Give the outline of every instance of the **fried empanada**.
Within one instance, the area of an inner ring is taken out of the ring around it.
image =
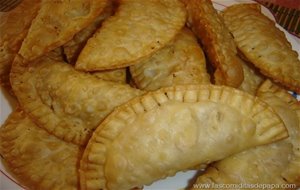
[[[244,79],[242,83],[239,87],[239,89],[249,93],[253,95],[255,95],[257,90],[264,80],[264,76],[256,70],[252,64],[245,61],[242,61],[243,72],[244,74]]]
[[[221,16],[217,12],[214,8],[210,0],[183,0],[186,6],[188,17],[188,24],[192,29],[202,44],[209,60],[215,68],[214,76],[214,80],[216,84],[222,84],[231,86],[235,87],[239,87],[243,80],[243,70],[241,61],[237,55],[237,51],[232,37],[230,33],[225,25]]]
[[[107,18],[113,14],[113,4],[110,0],[108,4],[105,8],[101,14],[88,26],[79,32],[74,36],[72,40],[63,45],[64,52],[66,56],[68,63],[75,64],[78,56],[85,45],[88,39],[95,33],[97,29],[101,27],[102,22]]]
[[[30,61],[62,45],[73,38],[74,35],[81,30],[89,25],[103,10],[107,4],[108,0],[47,0],[42,2],[41,7],[35,19],[33,20],[28,33],[21,46],[19,53],[25,60]]]
[[[120,0],[115,15],[104,21],[101,28],[95,33],[93,37],[89,39],[86,45],[80,54],[76,64],[76,69],[88,71],[93,71],[120,68],[132,65],[140,59],[151,56],[154,52],[163,47],[168,43],[175,38],[176,34],[180,32],[181,28],[184,26],[186,18],[186,13],[183,4],[178,0],[149,0],[145,1],[135,0]]]
[[[210,78],[206,70],[206,63],[204,54],[202,50],[192,32],[185,28],[176,36],[175,41],[168,45],[162,49],[157,51],[154,55],[147,59],[143,60],[132,66],[130,66],[130,72],[135,83],[140,89],[149,90],[156,90],[162,87],[166,87],[170,86],[188,84],[210,84]]]
[[[78,144],[85,144],[92,132],[107,115],[117,106],[143,93],[141,91],[130,87],[129,85],[121,84],[102,80],[90,74],[77,71],[69,64],[55,61],[45,57],[36,60],[27,66],[26,63],[21,63],[22,59],[17,57],[12,67],[11,76],[12,87],[22,107],[37,123],[40,127],[44,128],[50,133],[66,141]]]
[[[22,111],[19,109],[11,114],[5,123],[0,129],[0,153],[6,164],[8,170],[12,172],[14,176],[30,189],[57,190],[77,190],[79,185],[77,169],[79,165],[79,162],[83,149],[78,146],[71,143],[65,142],[53,136],[52,136],[43,129],[34,124],[28,116]]]
[[[283,32],[278,29],[273,21],[261,13],[259,4],[239,4],[238,5],[234,5],[225,9],[223,13],[223,17],[227,26],[233,35],[234,36],[234,40],[240,50],[248,60],[252,62],[265,75],[270,77],[275,81],[280,83],[289,89],[300,93],[300,63],[297,52],[292,50],[291,45],[287,40]]]
[[[198,178],[196,183],[193,188],[197,190],[197,184],[205,183],[206,184],[261,184],[295,184],[300,185],[300,109],[300,105],[295,98],[294,98],[286,91],[274,85],[270,81],[266,80],[258,90],[258,95],[261,99],[269,104],[279,114],[288,130],[289,138],[285,139],[285,140],[247,150],[243,152],[224,159],[214,164],[202,175]]]
[[[255,146],[272,142],[287,137],[287,133],[284,124],[277,114],[266,104],[258,99],[244,92],[223,86],[203,85],[180,86],[161,89],[136,98],[114,110],[100,125],[93,134],[84,152],[80,165],[80,180],[81,188],[91,190],[96,189],[125,190],[151,183],[156,180],[171,176],[180,171],[202,164],[207,164],[224,158],[230,155]]]
[[[16,54],[18,52],[23,40],[24,39],[31,24],[31,22],[35,17],[40,7],[40,0],[23,0],[17,7],[12,10],[8,12],[2,13],[0,16],[0,27],[1,31],[0,36],[0,84],[10,89],[9,74],[11,65]]]

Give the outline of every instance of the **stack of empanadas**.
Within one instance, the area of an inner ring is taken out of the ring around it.
[[[29,189],[58,190],[74,189],[97,190],[121,190],[140,189],[157,181],[174,175],[178,172],[202,168],[188,188],[197,189],[199,184],[271,184],[300,186],[300,109],[298,101],[287,90],[300,91],[300,73],[298,56],[284,36],[275,26],[273,22],[261,14],[257,4],[245,4],[229,7],[220,14],[209,0],[54,0],[24,0],[21,5],[10,12],[1,14],[1,33],[0,82],[17,99],[17,105],[0,129],[0,155],[6,168],[21,185]],[[260,33],[268,28],[267,34]]]

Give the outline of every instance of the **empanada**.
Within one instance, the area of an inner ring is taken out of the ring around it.
[[[225,9],[223,13],[223,17],[227,26],[231,32],[238,47],[245,57],[255,65],[264,74],[270,77],[275,81],[280,83],[284,86],[299,93],[300,93],[300,63],[297,52],[292,50],[291,45],[287,40],[283,32],[276,27],[274,22],[261,13],[259,4],[237,4]]]
[[[9,74],[10,70],[15,54],[18,52],[23,40],[24,39],[31,24],[31,22],[35,17],[40,7],[40,0],[23,0],[17,7],[12,10],[8,12],[2,13],[0,16],[0,21],[1,19],[0,26],[1,31],[0,34],[0,84],[10,89]]]
[[[250,149],[243,152],[224,159],[214,164],[202,175],[198,177],[194,190],[200,184],[250,184],[271,184],[278,185],[287,183],[300,185],[300,114],[300,104],[286,91],[274,85],[270,81],[266,80],[258,90],[258,96],[264,101],[271,105],[283,120],[289,132],[289,138],[275,143]],[[279,187],[275,189],[284,189]],[[244,189],[241,186],[240,189]]]
[[[214,80],[216,84],[228,85],[235,87],[239,87],[243,80],[243,70],[241,60],[237,56],[237,51],[232,37],[230,33],[225,25],[221,16],[217,12],[214,8],[210,0],[183,0],[186,6],[188,17],[188,26],[190,26],[202,44],[209,60],[213,65],[215,70],[214,75]]]
[[[83,149],[78,146],[71,143],[65,142],[53,136],[52,136],[43,129],[34,124],[28,116],[22,111],[19,109],[12,113],[4,124],[0,129],[0,153],[5,162],[8,169],[12,172],[14,176],[30,189],[57,190],[77,190],[79,185],[77,169],[78,165]]]
[[[202,50],[192,32],[185,27],[176,37],[174,42],[171,43],[162,49],[157,51],[154,55],[147,59],[143,60],[132,66],[130,66],[130,72],[135,83],[140,89],[149,90],[156,90],[162,87],[166,87],[170,86],[188,84],[210,84],[210,78],[206,70],[206,63],[204,54]]]
[[[85,144],[92,132],[107,115],[117,106],[143,93],[139,90],[132,88],[128,85],[105,81],[98,78],[87,73],[76,71],[71,65],[61,62],[54,61],[48,58],[43,57],[32,62],[27,66],[23,66],[22,60],[18,57],[14,61],[11,73],[11,80],[13,89],[22,107],[37,123],[40,127],[44,128],[50,133],[66,141],[78,144]]]
[[[72,64],[75,64],[78,56],[85,45],[88,39],[95,33],[97,29],[101,27],[102,22],[107,18],[113,14],[113,4],[110,0],[107,5],[99,16],[89,25],[74,36],[73,39],[63,45],[64,52],[66,56],[68,62]]]
[[[19,53],[25,60],[30,61],[62,45],[68,41],[71,40],[74,35],[82,29],[89,25],[103,10],[107,4],[108,0],[47,0],[42,2],[41,7],[35,19],[33,20],[28,33],[21,46]]]
[[[88,71],[93,71],[117,68],[120,68],[134,64],[139,59],[151,56],[154,52],[163,47],[172,40],[185,24],[186,14],[183,4],[178,0],[149,0],[145,1],[137,0],[120,0],[116,13],[111,17],[104,21],[101,28],[95,33],[93,37],[89,39],[86,45],[80,54],[76,64],[76,69]]]
[[[125,190],[151,183],[156,180],[175,175],[176,172],[222,159],[230,155],[255,146],[272,142],[287,137],[287,132],[281,119],[269,106],[258,99],[244,92],[227,87],[208,85],[191,86],[180,86],[161,89],[136,98],[114,110],[100,125],[93,134],[84,152],[80,166],[80,180],[81,188],[91,190],[96,189]]]

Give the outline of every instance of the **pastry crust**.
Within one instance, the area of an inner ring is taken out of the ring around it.
[[[142,94],[142,91],[132,88],[128,85],[105,81],[89,74],[77,71],[70,65],[62,62],[57,62],[45,57],[38,59],[27,66],[26,62],[22,64],[22,58],[16,57],[11,73],[11,80],[13,89],[22,107],[37,123],[41,127],[58,137],[66,141],[78,144],[85,144],[89,138],[92,132],[106,116],[116,107],[136,96]]]
[[[14,57],[18,52],[23,40],[27,34],[29,28],[31,24],[31,22],[35,17],[40,7],[40,0],[23,0],[18,6],[9,12],[1,13],[0,18],[1,22],[0,23],[1,32],[0,39],[0,84],[4,86],[9,89],[10,89],[9,75],[11,67]]]
[[[267,80],[261,86],[258,90],[257,95],[274,109],[282,119],[288,130],[289,138],[270,144],[250,149],[238,154],[229,157],[214,164],[206,170],[204,174],[199,176],[196,182],[196,184],[265,184],[273,184],[275,189],[277,184],[279,189],[284,189],[278,186],[284,184],[294,184],[298,186],[300,185],[300,138],[300,113],[299,115],[300,105],[296,99],[283,89],[273,84],[271,81]],[[195,190],[197,185],[193,185]]]
[[[234,40],[240,50],[248,60],[252,62],[262,73],[271,78],[276,82],[278,82],[289,89],[300,93],[300,63],[297,52],[292,50],[291,45],[287,40],[283,32],[276,27],[274,22],[261,13],[259,4],[238,4],[229,7],[224,10],[223,15],[226,25],[234,36]]]
[[[86,44],[88,39],[93,36],[93,34],[98,30],[96,29],[100,28],[103,21],[113,14],[113,4],[111,0],[107,3],[107,5],[99,16],[93,20],[93,23],[92,23],[82,30],[75,35],[74,35],[73,39],[63,45],[64,52],[66,56],[68,63],[75,64],[78,57],[81,51],[84,47]]]
[[[117,69],[101,71],[91,72],[91,75],[96,76],[98,78],[109,81],[122,83],[125,84],[126,82],[126,68],[120,68],[122,69]]]
[[[175,86],[173,85],[196,84],[210,84],[210,78],[206,70],[206,65],[205,56],[202,50],[192,32],[185,28],[176,36],[174,41],[162,49],[157,51],[154,55],[147,59],[143,60],[136,64],[130,67],[130,72],[135,83],[140,89],[147,90],[156,90],[162,87]]]
[[[210,0],[183,0],[185,3],[188,15],[188,24],[201,42],[207,55],[209,60],[213,65],[215,69],[214,75],[214,79],[216,84],[227,85],[234,87],[239,87],[243,80],[243,70],[241,61],[237,55],[236,45],[235,47],[234,41],[230,33],[225,25],[221,16],[217,12],[214,8]]]
[[[51,135],[33,123],[29,117],[20,109],[16,110],[9,117],[5,123],[0,129],[0,153],[5,162],[7,167],[14,175],[19,180],[30,189],[57,190],[77,190],[79,184],[77,171],[78,163],[82,153],[83,149],[74,144],[65,142]]]
[[[243,71],[244,75],[244,79],[242,83],[239,87],[239,89],[249,93],[253,95],[255,95],[257,90],[259,87],[264,81],[264,76],[256,70],[256,69],[252,64],[241,59],[242,63]]]
[[[40,9],[37,15],[33,21],[28,32],[28,34],[24,40],[20,49],[19,53],[26,61],[30,61],[62,45],[68,41],[72,39],[75,34],[90,24],[103,10],[107,4],[109,0],[63,0],[57,1],[52,0],[48,1],[43,1]]]
[[[133,64],[142,58],[151,56],[154,52],[163,47],[172,40],[185,24],[186,14],[183,4],[178,0],[149,0],[145,1],[135,0],[119,0],[119,6],[115,14],[104,22],[101,28],[95,33],[93,37],[89,39],[86,45],[80,54],[76,64],[76,69],[88,71],[94,71],[125,67]]]
[[[90,190],[97,189],[129,189],[151,183],[156,180],[171,176],[180,171],[202,164],[207,164],[224,158],[230,155],[251,147],[269,143],[287,137],[287,132],[279,116],[266,104],[244,92],[227,87],[208,85],[192,86],[180,86],[161,89],[136,98],[119,107],[105,119],[93,134],[86,148],[80,164],[80,180],[81,188]]]

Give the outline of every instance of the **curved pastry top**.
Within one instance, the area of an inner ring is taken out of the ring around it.
[[[299,93],[300,91],[300,63],[297,52],[292,50],[291,45],[287,40],[284,33],[278,29],[273,21],[261,13],[259,4],[238,4],[229,7],[224,10],[223,15],[226,25],[234,36],[234,40],[240,50],[248,60],[256,66],[263,73],[286,87]]]
[[[30,27],[28,34],[24,40],[20,49],[19,53],[25,60],[30,61],[60,46],[68,41],[72,39],[73,35],[74,35],[82,29],[89,25],[103,10],[107,4],[109,0],[62,0],[58,1],[54,0],[47,0],[42,2],[41,7],[37,15],[33,21]]]
[[[30,189],[41,189],[48,190],[52,189],[61,190],[78,190],[78,175],[77,171],[78,163],[82,153],[82,148],[71,143],[65,142],[48,133],[43,129],[37,126],[21,109],[18,109],[12,113],[0,129],[0,153],[6,163],[9,170],[22,182]]]
[[[184,7],[180,0],[149,0],[145,1],[135,0],[120,0],[118,9],[114,15],[106,20],[98,31],[93,37],[89,39],[83,50],[80,54],[76,64],[76,69],[88,71],[104,70],[106,69],[119,68],[134,64],[134,62],[142,58],[150,56],[157,50],[163,47],[172,40],[185,24],[186,16]]]
[[[278,140],[287,136],[286,130],[279,116],[268,106],[254,97],[232,88],[209,85],[201,86],[181,86],[163,89],[138,97],[119,107],[107,117],[95,131],[86,148],[80,165],[80,177],[82,189],[129,189],[151,183],[156,180],[174,175],[176,172],[187,169],[200,164],[207,164],[248,148]]]
[[[127,101],[132,98],[142,94],[142,91],[132,88],[128,85],[103,80],[89,74],[77,71],[70,65],[62,62],[54,61],[45,57],[38,59],[28,65],[23,63],[21,58],[17,57],[14,62],[11,73],[11,80],[13,89],[22,107],[40,126],[61,139],[78,144],[85,144],[93,131],[106,116],[117,106]]]

